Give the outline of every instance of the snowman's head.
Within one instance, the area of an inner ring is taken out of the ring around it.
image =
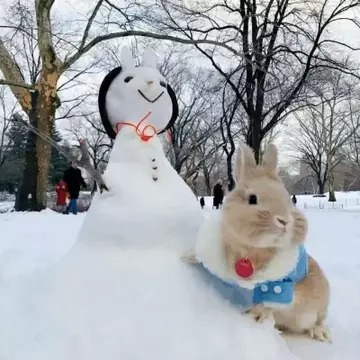
[[[151,125],[160,133],[169,129],[176,119],[178,115],[178,106],[176,96],[164,77],[160,73],[157,69],[156,62],[156,56],[151,48],[147,48],[144,52],[141,65],[137,67],[129,48],[123,47],[121,54],[121,66],[114,69],[105,77],[100,87],[98,102],[101,118],[106,131],[110,138],[114,139],[116,136],[116,128],[118,123],[125,122],[136,125],[147,113],[151,112],[151,116],[147,120],[147,124]]]

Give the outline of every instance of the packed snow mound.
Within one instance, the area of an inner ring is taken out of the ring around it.
[[[78,304],[69,307],[70,284],[66,289],[64,294],[57,298],[60,291],[50,291],[60,285],[55,282],[54,273],[50,271],[52,265],[57,263],[59,269],[62,259],[74,243],[84,218],[83,214],[76,216],[63,216],[51,211],[44,211],[40,213],[8,213],[0,215],[0,359],[5,360],[44,359],[67,360],[67,355],[73,351],[72,359],[77,353],[80,360],[86,358],[86,353],[91,347],[106,348],[106,343],[114,343],[118,338],[116,332],[112,332],[111,321],[107,339],[105,333],[100,334],[100,342],[85,343],[95,331],[85,325],[91,322],[82,321],[86,314],[72,316],[72,309],[82,306],[78,293],[74,298],[79,298]],[[333,337],[333,345],[325,344],[313,341],[305,336],[283,336],[291,350],[303,360],[336,359],[356,360],[360,351],[358,336],[360,332],[360,323],[353,317],[360,312],[360,291],[354,284],[359,284],[360,274],[358,225],[360,218],[360,212],[354,212],[304,209],[309,221],[309,233],[308,244],[309,252],[318,260],[329,277],[332,291],[329,315],[329,323]],[[145,282],[152,272],[151,268],[140,268],[141,264],[150,264],[148,257],[149,252],[137,248],[130,251],[134,256],[130,258],[129,252],[122,251],[125,260],[121,267],[128,270],[122,274],[111,274],[114,286],[125,286],[125,276],[129,282],[134,281],[134,287],[142,284],[135,284],[135,279],[142,276]],[[188,276],[184,273],[192,270],[191,266],[177,262],[177,256],[170,255],[176,263],[175,275],[170,277],[172,266],[160,274],[164,283],[163,293],[155,294],[159,307],[171,299],[173,311],[182,312],[183,308],[182,304],[174,299],[180,296],[176,293],[172,296],[165,283],[174,286],[178,278],[193,284],[194,276]],[[234,326],[237,332],[244,327],[251,330],[244,336],[253,336],[246,349],[255,348],[255,355],[258,347],[266,348],[253,331],[266,326],[266,334],[275,332],[266,325],[258,325],[241,316]],[[134,309],[128,314],[121,310],[121,306],[125,300],[121,300],[113,313],[114,322],[121,318],[128,323],[134,318],[133,312],[143,316],[142,326],[146,325],[146,318],[152,314],[144,316],[140,309]],[[225,329],[222,324],[216,334],[215,343],[231,341],[226,337],[231,331],[231,326]],[[166,267],[168,251],[152,251],[152,255],[160,257],[156,263],[160,267]],[[226,315],[239,316],[238,312],[221,300],[217,304]],[[215,313],[208,305],[216,301],[210,296],[204,307],[207,314]],[[104,294],[95,292],[85,300],[92,301],[96,310],[95,302],[93,298]],[[216,328],[216,319],[208,315],[207,323]],[[184,346],[194,341],[189,337],[185,336],[181,339]],[[140,347],[142,333],[133,343],[133,348]],[[130,261],[137,264],[134,275],[131,265]],[[86,284],[91,281],[84,268]],[[267,350],[265,356],[253,357],[260,360],[267,359]],[[90,307],[85,301],[83,309],[88,312]],[[205,329],[204,333],[196,336],[206,337],[209,329]],[[280,338],[279,346],[284,348],[284,353],[288,353]],[[347,297],[347,302],[344,306],[344,294],[354,294]],[[207,285],[202,281],[198,288],[202,289]],[[114,350],[113,359],[117,350],[115,345],[108,350]],[[201,290],[207,297],[211,290]],[[242,349],[237,359],[243,359]],[[194,296],[201,296],[201,294],[194,290]],[[189,289],[194,287],[190,285],[185,289],[191,294]],[[131,289],[122,291],[129,295]],[[196,326],[193,321],[188,327]],[[199,340],[201,346],[206,340]],[[99,306],[105,301],[100,299]],[[80,260],[78,269],[82,269]],[[123,345],[120,338],[119,345]],[[200,354],[206,351],[201,349]]]
[[[192,266],[180,261],[177,253],[169,250],[129,248],[124,250],[115,245],[102,246],[77,243],[72,250],[52,273],[42,277],[21,291],[14,289],[12,300],[16,296],[18,303],[7,303],[2,298],[1,309],[2,323],[18,322],[8,330],[1,327],[0,340],[0,357],[4,359],[21,360],[29,358],[40,360],[72,360],[127,359],[142,360],[155,359],[159,360],[178,359],[196,360],[203,359],[245,360],[264,359],[288,360],[299,359],[289,352],[285,342],[271,326],[257,324],[247,316],[243,316],[207,285]]]
[[[148,143],[141,142],[131,129],[124,128],[117,136],[104,176],[105,181],[110,190],[109,192],[97,193],[87,214],[77,240],[83,242],[113,242],[119,244],[122,248],[139,246],[143,248],[154,247],[173,249],[184,251],[192,247],[196,239],[197,233],[203,221],[202,211],[193,192],[170,164],[164,153],[160,140],[156,137]],[[152,178],[156,176],[156,182]]]
[[[63,258],[45,273],[37,273],[22,286],[12,282],[4,291],[6,295],[0,298],[0,359],[22,360],[27,359],[50,360],[151,360],[198,360],[202,359],[247,360],[263,359],[290,360],[297,359],[289,351],[284,340],[272,327],[259,325],[226,302],[203,278],[196,268],[181,262],[180,258],[183,252],[193,247],[203,220],[202,212],[194,194],[172,167],[166,158],[158,139],[146,144],[141,142],[131,133],[124,130],[117,137],[104,178],[111,191],[97,194],[84,220],[76,242]]]

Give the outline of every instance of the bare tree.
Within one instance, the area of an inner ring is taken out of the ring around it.
[[[210,154],[204,153],[205,158],[199,159],[198,149],[204,145],[214,134],[218,133],[220,126],[215,109],[216,107],[215,102],[218,91],[214,85],[214,76],[209,70],[204,68],[191,66],[190,61],[186,61],[186,54],[183,49],[179,50],[173,46],[159,61],[159,67],[161,72],[166,78],[171,85],[178,98],[179,110],[179,115],[177,119],[170,130],[171,139],[167,147],[167,155],[176,171],[183,176],[187,181],[199,171],[200,162],[204,160]],[[179,56],[183,57],[181,63],[175,58]]]
[[[70,73],[91,50],[109,40],[136,36],[173,41],[185,44],[192,44],[208,58],[232,89],[246,114],[248,122],[247,141],[254,149],[258,157],[261,141],[268,131],[288,115],[300,103],[299,96],[310,73],[322,67],[328,67],[348,73],[353,71],[349,66],[343,67],[342,62],[334,57],[336,53],[333,48],[351,51],[355,50],[348,45],[330,38],[326,30],[339,19],[352,21],[357,24],[348,13],[359,5],[359,0],[325,0],[321,3],[315,2],[301,2],[285,0],[267,2],[243,0],[234,8],[225,0],[219,0],[208,5],[194,2],[188,10],[182,1],[160,0],[161,7],[156,3],[132,1],[120,6],[108,0],[93,0],[88,2],[91,9],[81,29],[72,27],[68,23],[61,25],[55,21],[56,16],[50,16],[55,0],[37,0],[32,4],[18,0],[7,17],[7,22],[0,25],[3,31],[0,36],[0,68],[4,78],[0,79],[0,84],[8,86],[33,125],[45,135],[50,135],[57,107],[61,104],[58,95],[58,86],[60,78]],[[29,148],[23,179],[34,178],[32,182],[24,182],[20,193],[23,200],[30,192],[34,200],[32,210],[44,209],[51,147],[38,136],[29,135]],[[12,44],[20,44],[25,33],[33,42],[34,60],[39,59],[40,67],[35,60],[33,68],[38,75],[36,82],[23,73]],[[238,61],[230,70],[220,59],[229,59],[230,55]],[[219,8],[222,12],[220,18],[215,13]],[[18,209],[24,209],[20,200]]]
[[[210,177],[211,171],[219,158],[216,154],[221,150],[222,146],[221,138],[216,134],[219,132],[211,132],[207,137],[196,146],[187,158],[184,164],[184,168],[181,175],[188,182],[195,177],[197,178],[200,174],[205,175],[204,170]],[[203,130],[197,129],[191,133],[190,140],[195,139],[191,142],[196,142],[199,138],[203,138],[202,137]]]
[[[215,135],[209,138],[208,142],[199,147],[197,151],[199,154],[199,158],[204,160],[200,164],[199,172],[198,173],[203,179],[205,189],[207,195],[211,195],[212,189],[215,183],[219,182],[223,183],[227,173],[226,170],[224,152],[223,148],[221,145],[221,138]]]
[[[56,116],[56,110],[61,104],[59,96],[60,79],[66,77],[68,81],[77,80],[87,66],[80,65],[80,61],[96,47],[105,41],[133,36],[174,39],[170,36],[159,36],[148,31],[138,30],[143,24],[141,17],[138,17],[133,4],[126,4],[121,8],[117,6],[117,24],[112,21],[114,9],[107,0],[89,0],[87,3],[90,9],[87,14],[80,14],[82,26],[73,26],[71,22],[61,23],[57,22],[56,14],[51,13],[55,0],[36,0],[30,3],[23,0],[15,0],[6,16],[4,22],[0,23],[0,69],[3,76],[0,80],[0,85],[8,86],[32,125],[43,134],[50,136]],[[30,131],[28,139],[28,149],[26,153],[26,163],[23,176],[23,181],[18,194],[16,209],[21,210],[29,209],[28,197],[30,193],[32,198],[30,210],[42,210],[46,205],[46,194],[51,147],[40,137]],[[25,38],[29,47],[25,57],[19,53]],[[32,70],[31,75],[23,71],[25,62]],[[77,63],[81,68],[75,71]]]
[[[301,162],[309,167],[315,176],[318,187],[319,194],[323,194],[325,189],[325,184],[329,185],[329,201],[336,201],[334,185],[334,172],[337,166],[345,160],[344,153],[344,149],[346,145],[353,136],[359,130],[360,124],[360,117],[359,108],[355,113],[353,104],[354,100],[352,92],[339,74],[329,73],[330,77],[327,84],[323,84],[322,89],[317,88],[316,92],[320,100],[320,104],[309,104],[308,108],[296,113],[295,116],[300,127],[288,135],[292,138],[292,149],[296,151]]]
[[[245,112],[247,123],[246,141],[252,147],[258,160],[261,142],[269,131],[304,103],[304,86],[311,74],[324,67],[344,73],[356,74],[349,62],[345,67],[339,53],[349,53],[358,50],[334,38],[328,30],[337,22],[351,22],[356,28],[358,24],[352,13],[360,4],[359,0],[325,0],[321,1],[271,0],[240,0],[236,3],[225,0],[217,0],[209,2],[185,2],[178,0],[160,0],[155,4],[144,1],[139,2],[139,14],[146,12],[148,28],[157,30],[160,35],[175,34],[185,42],[193,44],[222,76],[233,91],[240,105],[239,110]]]
[[[211,118],[208,107],[209,105],[208,100],[200,95],[200,97],[194,96],[187,105],[183,104],[180,106],[179,117],[178,121],[175,123],[171,130],[171,141],[172,147],[171,151],[173,155],[173,164],[176,171],[181,175],[184,164],[196,164],[196,152],[198,148],[205,144],[210,137],[219,129],[219,125],[217,128],[213,118]],[[194,170],[187,169],[185,178],[189,177],[189,173]]]
[[[240,108],[240,103],[237,97],[233,93],[228,91],[229,85],[225,82],[223,85],[222,93],[220,101],[221,105],[220,126],[221,135],[223,143],[223,150],[226,156],[227,173],[228,181],[228,190],[230,191],[235,187],[235,182],[233,172],[233,159],[236,149],[236,142],[240,139],[246,137],[246,126],[245,115]]]
[[[360,175],[360,135],[359,122],[360,94],[359,89],[350,88],[349,92],[353,100],[348,104],[349,108],[349,114],[348,121],[349,123],[351,136],[346,143],[344,149],[344,153],[345,161],[348,166],[351,170],[355,176],[354,183],[356,178],[359,179]]]
[[[8,137],[8,133],[11,127],[11,120],[12,116],[16,109],[17,105],[15,101],[11,106],[7,106],[12,103],[6,100],[6,92],[5,88],[0,88],[0,173],[2,167],[6,160],[12,148],[12,139]]]

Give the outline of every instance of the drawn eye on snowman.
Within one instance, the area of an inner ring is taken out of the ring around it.
[[[133,76],[128,76],[126,77],[125,77],[124,81],[125,83],[129,83],[133,78]]]

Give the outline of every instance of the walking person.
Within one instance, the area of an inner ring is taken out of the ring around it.
[[[295,207],[297,203],[297,199],[295,195],[295,193],[292,197],[292,202]]]
[[[77,202],[79,195],[80,191],[80,187],[86,188],[86,184],[83,178],[80,170],[75,163],[71,163],[70,167],[64,172],[63,180],[65,181],[69,195],[70,201],[68,206],[65,212],[66,215],[71,211],[75,216],[77,213]]]
[[[213,207],[217,209],[219,209],[220,205],[222,205],[223,204],[224,192],[221,184],[219,183],[218,183],[214,186],[213,191]]]

